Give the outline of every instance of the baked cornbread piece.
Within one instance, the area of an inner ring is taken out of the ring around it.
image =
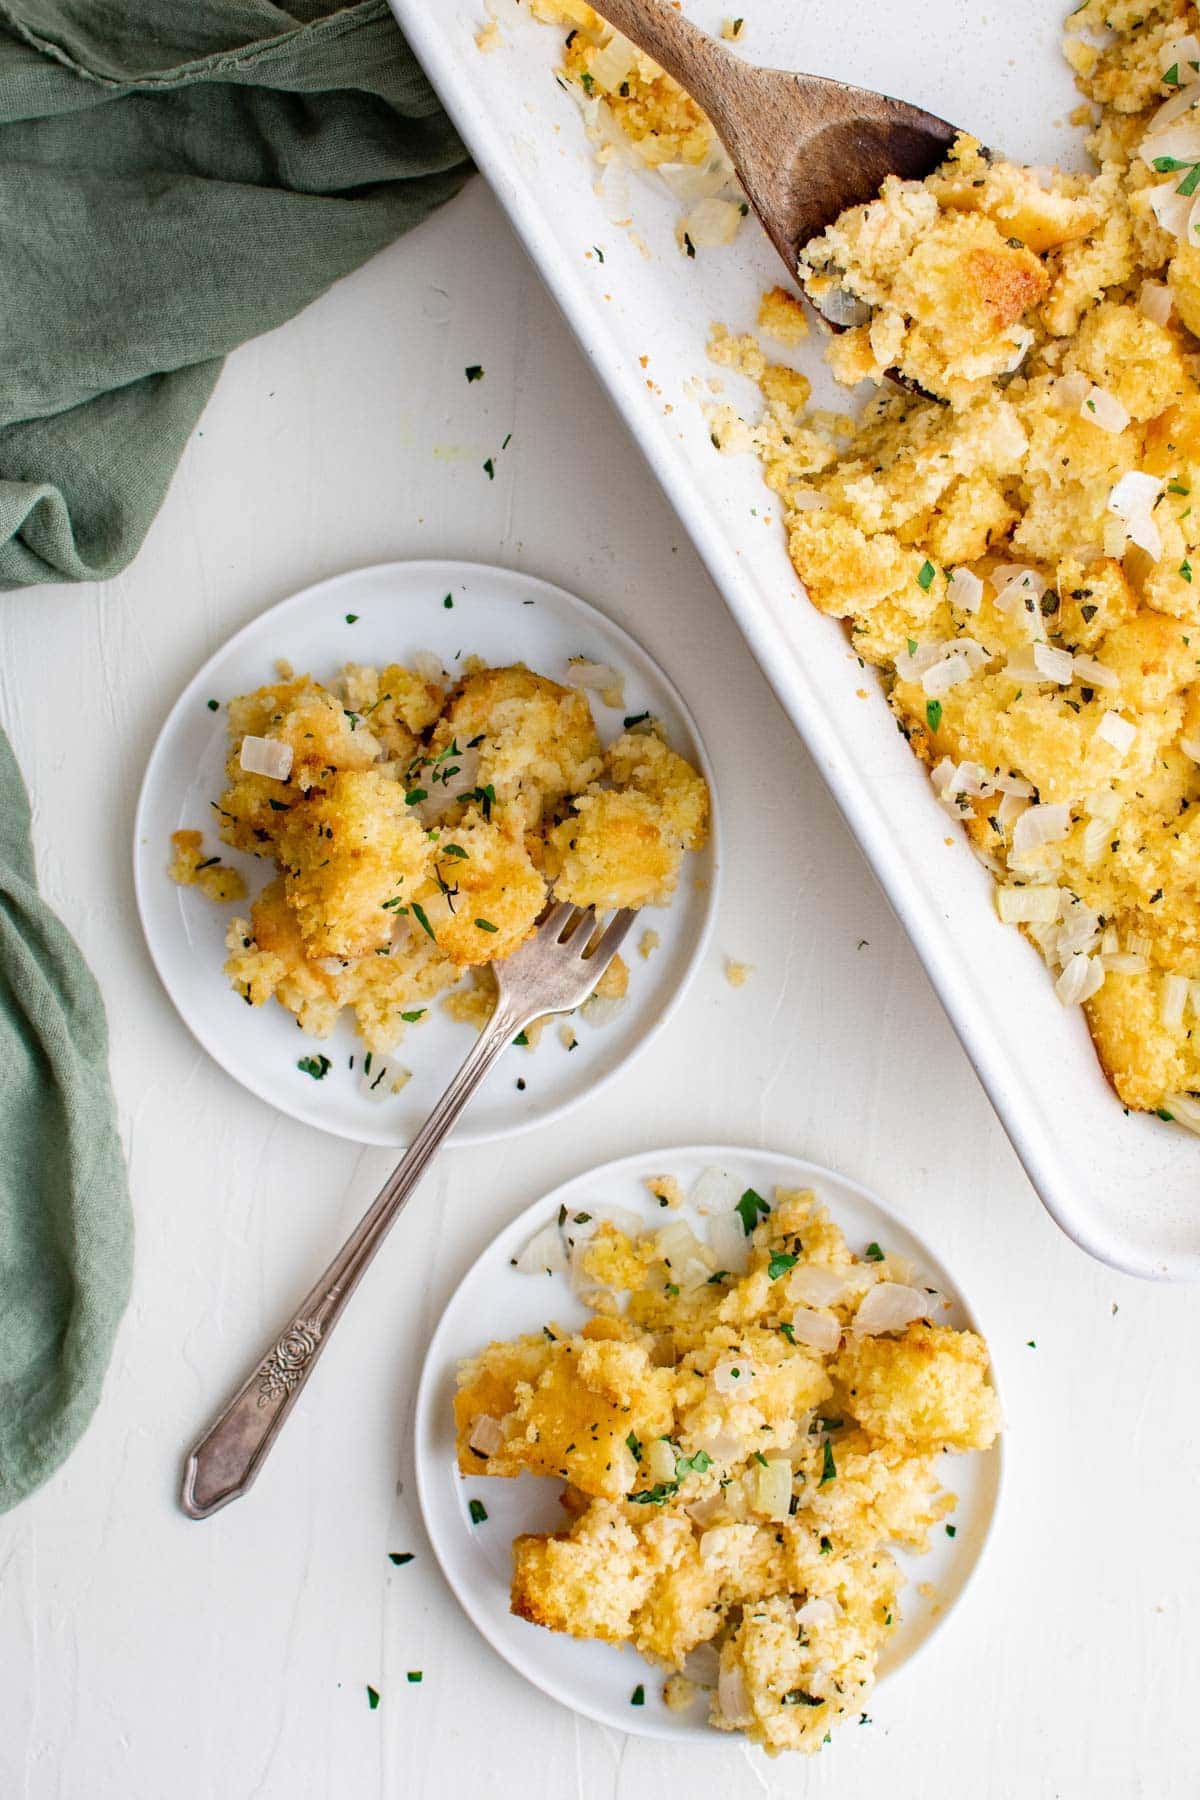
[[[537,1235],[523,1256],[537,1272],[561,1235],[577,1289],[598,1311],[581,1334],[565,1334],[552,1320],[539,1335],[491,1345],[461,1366],[455,1406],[459,1469],[466,1477],[553,1474],[563,1480],[564,1530],[518,1536],[513,1545],[512,1611],[548,1629],[630,1646],[675,1678],[698,1647],[708,1646],[712,1724],[743,1732],[769,1750],[818,1750],[833,1725],[860,1712],[900,1606],[902,1576],[888,1545],[927,1548],[929,1530],[955,1506],[939,1479],[938,1452],[988,1448],[1000,1418],[981,1338],[946,1326],[942,1297],[914,1284],[912,1269],[873,1243],[859,1259],[811,1193],[777,1191],[770,1200],[747,1189],[731,1216],[746,1267],[732,1273],[680,1218],[637,1237],[590,1215],[567,1216]]]
[[[621,685],[607,665],[569,664],[564,684],[517,664],[493,668],[468,658],[455,682],[424,655],[412,667],[349,664],[329,687],[285,668],[276,682],[230,701],[227,787],[214,806],[220,835],[228,844],[273,862],[277,873],[228,931],[227,979],[250,1006],[277,999],[313,1037],[327,1037],[347,1007],[371,1056],[391,1051],[436,996],[470,972],[474,981],[447,1001],[454,1016],[479,1025],[489,1016],[495,991],[490,966],[523,943],[552,892],[605,905],[668,904],[685,851],[704,844],[708,812],[707,785],[647,718],[604,751],[581,679]],[[241,898],[246,890],[240,872],[204,855],[199,832],[175,834],[172,876],[219,899]],[[611,1005],[628,988],[629,966],[614,958],[589,1006]],[[631,828],[606,836],[587,811],[611,806]],[[363,1081],[372,1092],[379,1075],[367,1066]]]

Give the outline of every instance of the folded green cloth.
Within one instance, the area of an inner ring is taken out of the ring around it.
[[[283,321],[458,190],[469,170],[463,149],[382,0],[336,8],[319,0],[131,0],[0,0],[0,589],[36,582],[110,578],[130,561],[147,531],[228,349]],[[130,1283],[131,1221],[107,1072],[106,1028],[100,995],[75,945],[36,895],[25,792],[8,744],[0,733],[0,1512],[30,1492],[62,1462],[92,1414]]]

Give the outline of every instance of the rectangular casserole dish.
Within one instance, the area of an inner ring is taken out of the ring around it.
[[[1158,1279],[1200,1280],[1200,1142],[1179,1128],[1125,1112],[1103,1076],[1080,1009],[1063,1010],[1035,950],[995,917],[991,881],[941,807],[877,688],[875,672],[860,667],[841,625],[818,614],[802,596],[756,459],[715,453],[696,388],[710,373],[705,344],[712,321],[752,330],[759,293],[784,278],[776,255],[751,219],[731,246],[686,258],[675,244],[676,205],[662,183],[631,172],[602,196],[578,106],[553,80],[563,36],[508,0],[391,0],[399,21],[714,579],[756,658],[809,749],[913,944],[1038,1193],[1057,1223],[1088,1253],[1132,1274]],[[828,1],[752,0],[742,50],[753,61],[828,75],[894,93],[967,126],[986,142],[1022,161],[1083,167],[1082,134],[1066,122],[1079,99],[1058,48],[1066,8],[1056,0],[1014,0],[984,17],[954,0],[928,0],[918,9],[869,0],[847,9]],[[791,356],[813,378],[817,398],[832,402],[815,337]],[[727,11],[712,0],[690,0],[689,15],[715,33]],[[754,407],[750,386],[723,370],[726,399]],[[492,18],[500,41],[485,54],[474,40]]]

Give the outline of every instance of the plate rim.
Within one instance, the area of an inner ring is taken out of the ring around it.
[[[230,1068],[217,1041],[185,1013],[164,970],[148,920],[149,895],[144,883],[142,848],[146,836],[145,821],[168,736],[188,705],[203,690],[212,664],[235,649],[271,616],[364,579],[426,571],[455,580],[498,576],[551,594],[596,615],[606,629],[652,666],[690,732],[698,766],[707,784],[710,798],[709,830],[705,848],[711,859],[711,878],[704,896],[700,924],[679,979],[664,1005],[622,1056],[585,1088],[527,1119],[515,1115],[510,1123],[480,1129],[461,1122],[446,1139],[445,1148],[466,1148],[501,1141],[556,1122],[621,1075],[639,1058],[673,1018],[693,982],[712,940],[720,899],[723,868],[723,832],[716,779],[707,747],[691,708],[668,673],[638,638],[594,603],[548,579],[507,565],[453,557],[424,557],[368,564],[339,572],[282,597],[259,612],[220,643],[183,686],[164,717],[146,761],[133,818],[131,853],[134,895],[143,941],[160,985],[174,1013],[192,1037],[232,1082],[277,1114],[347,1142],[403,1152],[408,1145],[382,1135],[363,1136],[337,1123],[318,1120],[299,1107],[286,1106]]]
[[[684,1156],[718,1163],[732,1159],[757,1158],[795,1170],[819,1190],[821,1180],[833,1181],[889,1216],[938,1261],[942,1260],[910,1218],[851,1177],[792,1152],[761,1146],[723,1142],[653,1146],[580,1169],[531,1201],[497,1229],[452,1288],[429,1338],[418,1382],[410,1436],[415,1480],[423,1528],[447,1588],[473,1628],[513,1672],[565,1708],[609,1729],[623,1729],[631,1735],[676,1743],[734,1744],[743,1749],[756,1748],[742,1733],[722,1733],[706,1725],[685,1731],[666,1728],[648,1714],[621,1726],[586,1702],[557,1689],[512,1659],[486,1622],[469,1607],[443,1556],[438,1533],[430,1521],[439,1516],[429,1484],[433,1481],[432,1459],[425,1454],[436,1388],[444,1372],[443,1335],[460,1295],[480,1264],[503,1236],[583,1179],[607,1179]],[[994,1494],[977,1552],[954,1600],[934,1615],[924,1636],[900,1664],[877,1677],[875,1690],[904,1676],[942,1634],[991,1561],[1008,1485],[1008,1428],[1006,1419],[991,1449],[983,1454],[994,1459]],[[952,1295],[973,1329],[985,1338],[989,1354],[989,1375],[1004,1419],[1004,1394],[994,1346],[997,1340],[988,1332],[976,1306],[955,1282]]]

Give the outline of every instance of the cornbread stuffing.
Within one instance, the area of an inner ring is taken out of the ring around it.
[[[620,678],[608,666],[573,662],[563,685],[520,665],[492,668],[471,660],[453,683],[435,660],[422,656],[414,668],[348,665],[331,685],[293,674],[230,702],[227,787],[214,806],[219,834],[231,847],[274,862],[277,874],[228,928],[226,975],[252,1007],[276,998],[313,1037],[327,1037],[347,1007],[369,1052],[390,1052],[435,996],[470,973],[475,980],[449,1000],[455,1016],[483,1024],[495,994],[490,966],[516,949],[530,933],[550,894],[596,908],[669,904],[685,854],[706,841],[709,795],[703,777],[667,745],[656,720],[641,715],[604,748],[583,683],[619,696]],[[204,856],[200,832],[175,833],[173,879],[226,901],[246,893],[240,872]],[[588,1005],[594,1014],[620,1000],[628,985],[628,967],[617,957]]]
[[[461,1365],[455,1405],[458,1466],[464,1477],[546,1475],[563,1480],[564,1530],[519,1536],[513,1544],[512,1611],[551,1630],[631,1646],[669,1675],[665,1696],[670,1706],[687,1706],[697,1685],[708,1689],[712,1725],[744,1734],[770,1751],[818,1751],[833,1726],[860,1714],[873,1683],[877,1658],[900,1614],[901,1573],[888,1545],[925,1550],[930,1529],[956,1505],[939,1481],[938,1453],[988,1449],[1000,1425],[985,1344],[977,1335],[934,1322],[945,1302],[875,1243],[858,1258],[812,1193],[776,1190],[773,1201],[707,1170],[692,1192],[709,1187],[709,1243],[702,1243],[682,1218],[644,1234],[590,1214],[565,1215],[539,1232],[517,1261],[524,1273],[565,1267],[596,1315],[576,1333],[550,1323],[538,1334],[491,1346]],[[672,1192],[661,1175],[647,1182],[653,1193]]]
[[[751,422],[725,400],[707,405],[712,442],[724,452],[754,451],[781,505],[791,558],[813,604],[847,623],[855,653],[878,668],[898,724],[996,881],[999,917],[1020,927],[1047,960],[1063,1005],[1083,1004],[1101,1062],[1123,1103],[1200,1128],[1200,512],[1200,14],[1192,0],[1087,0],[1070,15],[1065,51],[1085,97],[1095,174],[1069,174],[994,160],[965,135],[924,183],[889,178],[875,202],[850,209],[804,250],[799,275],[816,301],[837,290],[858,302],[860,321],[827,341],[826,358],[838,381],[876,389],[856,422],[807,411],[805,376],[769,360],[754,336],[714,328],[712,357],[758,384],[764,406]],[[788,295],[765,297],[758,326],[788,343]],[[657,84],[639,67],[636,133],[650,130]],[[572,51],[576,59],[605,55],[605,31]]]

